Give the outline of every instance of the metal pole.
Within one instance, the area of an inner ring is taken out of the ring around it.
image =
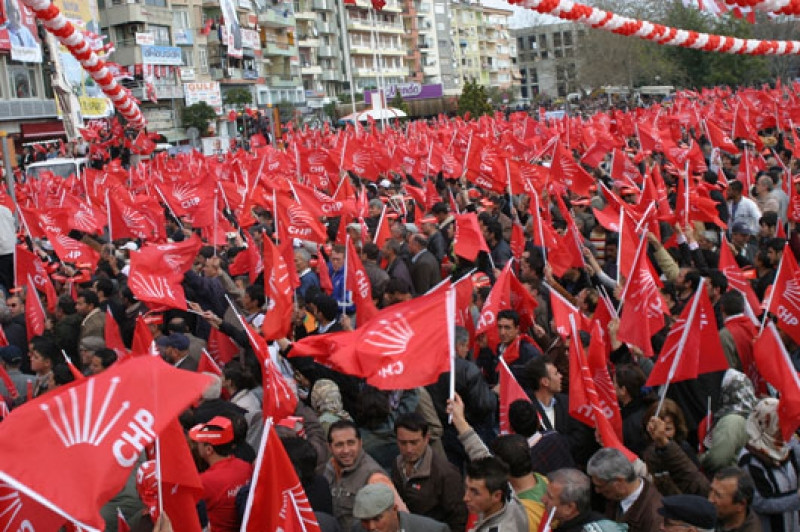
[[[350,88],[350,93],[352,110],[355,120],[355,126],[358,127],[357,112],[356,106],[354,85],[352,73],[349,35],[347,31],[345,13],[346,9],[343,0],[340,0],[338,4],[339,12],[340,16],[341,34],[343,38],[343,48],[346,73]]]

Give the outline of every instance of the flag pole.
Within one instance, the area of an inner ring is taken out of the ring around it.
[[[157,482],[158,504],[159,515],[162,515],[164,513],[163,502],[163,488],[162,473],[161,462],[160,439],[158,436],[155,440],[156,468]]]
[[[670,382],[673,378],[682,357],[683,352],[699,303],[702,289],[704,291],[705,278],[701,277],[693,299],[689,314],[685,323],[682,334],[676,349],[676,353],[671,366],[664,386],[661,392],[659,402],[654,417],[658,417],[661,411],[669,386]]]
[[[455,321],[456,299],[456,293],[455,289],[452,285],[448,290],[446,303],[448,338],[450,357],[449,397],[452,401],[455,396],[455,357],[457,356],[455,348]],[[452,423],[452,413],[448,418],[448,423]]]
[[[260,443],[258,452],[254,466],[252,479],[246,503],[244,514],[242,520],[241,530],[246,531],[250,516],[257,484],[259,474],[262,464],[267,440],[273,424],[273,417],[268,417],[264,423],[265,426]]]
[[[215,187],[214,194],[214,202],[213,207],[214,211],[213,228],[212,242],[213,246],[214,257],[218,256],[217,255],[217,248],[216,241],[218,226],[218,210],[217,206],[218,196],[218,192]]]
[[[635,255],[633,264],[633,268],[636,268],[639,260],[639,258],[647,238],[646,235],[642,235]],[[627,290],[629,285],[629,280],[630,279],[626,278],[622,293],[619,300],[619,304],[615,312],[619,315],[621,311],[624,299],[627,294]],[[618,278],[616,283],[620,283],[620,279]],[[632,277],[631,276],[629,271],[628,277]]]
[[[377,228],[375,232],[375,234],[373,238],[373,243],[377,244],[377,238],[383,223],[387,207],[386,204],[384,204],[382,212],[378,222]]]
[[[770,293],[770,296],[764,311],[759,330],[759,335],[763,332],[766,322],[768,318],[773,299],[775,295],[776,290],[773,289]],[[787,241],[776,272],[776,276],[772,286],[774,287],[782,271],[782,266],[786,252],[791,252]]]
[[[111,216],[110,201],[109,192],[106,188],[105,200],[106,198],[107,220],[108,226],[109,244],[113,245],[112,225]]]

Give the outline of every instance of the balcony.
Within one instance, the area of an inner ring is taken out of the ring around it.
[[[316,11],[334,11],[334,4],[333,0],[313,0],[313,9]]]
[[[209,71],[209,76],[210,76],[212,80],[219,81],[225,78],[224,72],[223,69],[219,68],[211,68]]]
[[[293,88],[302,85],[301,80],[297,77],[287,77],[280,75],[273,75],[268,78],[270,86],[276,88]]]
[[[316,14],[312,11],[302,11],[298,12],[295,12],[294,16],[296,20],[315,21],[316,19]]]
[[[423,72],[425,76],[436,76],[440,74],[438,66],[434,65],[432,66],[424,66],[423,68]]]
[[[307,37],[298,39],[298,47],[303,48],[318,48],[320,45],[320,40],[316,38],[310,37]]]
[[[295,46],[291,46],[287,43],[267,43],[266,47],[262,50],[265,56],[292,56],[297,54],[297,50]]]
[[[157,100],[178,99],[184,99],[183,87],[180,85],[155,85]],[[138,82],[136,87],[129,87],[133,96],[143,102],[147,102],[148,98],[145,87],[143,82]]]
[[[296,23],[294,15],[290,10],[280,11],[269,9],[266,11],[258,14],[258,20],[259,24],[270,27],[278,27],[295,26]]]
[[[322,73],[322,81],[327,81],[336,82],[340,81],[341,76],[337,71],[325,69]]]
[[[337,57],[337,50],[331,46],[321,46],[318,51],[318,57],[325,58],[330,58]]]
[[[151,7],[136,3],[115,4],[111,5],[107,5],[105,9],[100,10],[101,16],[101,23],[104,27],[121,25],[138,22],[148,22],[148,13]],[[169,21],[173,19],[170,16]]]
[[[331,23],[327,22],[318,22],[317,25],[318,32],[321,34],[332,34],[336,33],[336,29],[332,25]]]
[[[347,29],[352,30],[370,32],[374,30],[380,33],[405,34],[405,28],[401,25],[377,24],[370,24],[370,21],[366,19],[351,19],[347,21]]]
[[[301,67],[301,75],[322,75],[322,67],[318,65],[314,65],[312,66],[307,66]]]

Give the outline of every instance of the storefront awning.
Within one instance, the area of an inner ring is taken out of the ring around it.
[[[56,137],[65,136],[65,130],[61,121],[47,121],[49,122],[31,123],[24,123],[20,124],[20,129],[22,140],[35,140],[48,139]]]

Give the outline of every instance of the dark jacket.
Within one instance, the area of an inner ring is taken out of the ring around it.
[[[651,482],[645,479],[640,479],[644,484],[641,494],[625,513],[620,516],[619,511],[620,506],[618,502],[614,501],[608,501],[606,509],[606,517],[628,525],[628,532],[650,532],[659,530],[663,519],[657,510],[662,507],[662,496]]]
[[[386,474],[378,463],[362,450],[361,451],[353,466],[348,468],[341,468],[333,458],[329,461],[324,471],[324,475],[330,487],[333,501],[334,514],[343,530],[349,530],[354,520],[352,513],[356,494],[360,488],[367,484],[371,476],[376,473]]]
[[[423,294],[438,283],[441,279],[440,266],[435,256],[426,249],[412,259],[410,270],[414,291],[418,295]]]
[[[441,263],[447,253],[448,243],[442,232],[438,231],[429,236],[428,247],[428,251],[432,253],[439,263]]]
[[[404,466],[402,456],[398,456],[392,469],[391,478],[400,496],[406,503],[410,512],[428,517],[447,524],[455,532],[464,531],[467,518],[467,510],[463,501],[464,485],[461,476],[454,466],[428,446],[412,474],[407,479],[402,470]]]
[[[646,444],[643,428],[643,418],[648,406],[641,398],[637,398],[628,404],[620,408],[621,415],[623,423],[623,442],[625,446],[635,454],[640,455]]]
[[[717,532],[762,532],[760,521],[755,513],[752,509],[749,509],[744,523],[739,527],[730,529],[726,529],[721,526],[716,527]]]
[[[709,481],[699,470],[697,466],[678,443],[671,441],[665,447],[659,447],[652,443],[645,448],[642,456],[647,465],[648,470],[653,476],[655,484],[662,495],[692,494],[707,497],[710,487]]]
[[[595,523],[599,521],[604,521],[607,519],[602,515],[593,511],[591,511],[584,514],[582,514],[568,521],[561,523],[557,528],[558,532],[582,532],[585,526],[591,523]]]

